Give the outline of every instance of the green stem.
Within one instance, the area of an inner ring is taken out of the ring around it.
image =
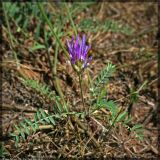
[[[84,110],[85,108],[84,100],[83,96],[82,83],[82,77],[81,73],[78,74],[80,87],[81,97]],[[87,115],[87,112],[86,113]]]
[[[54,61],[53,72],[55,76],[57,73],[57,65],[58,51],[58,47],[59,47],[57,43],[56,44],[55,52]]]
[[[40,10],[47,23],[49,26],[54,37],[56,38],[57,44],[55,52],[55,56],[54,67],[52,70],[52,73],[54,77],[55,81],[54,84],[55,82],[55,86],[58,93],[62,99],[64,105],[67,110],[66,105],[66,103],[64,99],[64,96],[61,90],[59,83],[59,81],[56,76],[56,67],[57,63],[58,47],[58,43],[64,52],[67,58],[69,58],[68,52],[67,51],[64,47],[60,40],[58,35],[57,34],[54,30],[53,28],[54,28],[51,23],[49,19],[48,20],[47,16],[44,11],[44,8],[41,3],[37,2],[38,7]]]
[[[51,23],[49,19],[48,20],[47,16],[44,11],[44,6],[43,8],[42,3],[38,2],[37,3],[38,7],[40,10],[42,14],[50,28],[52,33],[56,39],[58,43],[64,52],[67,58],[69,58],[68,52],[67,51],[64,47],[59,38],[57,34],[54,30],[53,28],[54,28]]]
[[[52,33],[56,39],[58,43],[64,52],[64,53],[68,59],[70,59],[69,55],[67,51],[64,47],[59,38],[57,34],[54,30],[53,28],[54,28],[51,23],[49,19],[48,20],[46,13],[45,15],[44,9],[41,3],[39,2],[37,2],[38,7],[40,10],[42,14],[50,28]],[[74,65],[71,66],[75,69]]]
[[[5,22],[6,20],[7,27],[9,34],[8,32],[11,44],[11,48],[13,51],[14,57],[16,61],[17,67],[19,67],[19,65],[17,55],[14,49],[13,35],[12,35],[9,23],[8,16],[7,16],[5,8],[3,3],[2,2],[2,7],[4,12]]]
[[[67,9],[67,13],[72,26],[76,36],[78,35],[76,26],[72,18],[71,13],[69,9],[69,6],[66,5],[66,2],[65,5]]]
[[[112,128],[116,122],[116,121],[118,117],[122,111],[123,107],[121,105],[121,107],[115,118],[112,123],[109,127],[108,132],[107,130],[106,136],[109,134]]]
[[[58,92],[58,93],[62,99],[65,111],[68,111],[68,108],[66,108],[66,101],[65,101],[63,93],[60,87],[59,80],[57,77],[57,64],[58,50],[58,46],[59,48],[58,43],[56,43],[55,53],[54,60],[53,73],[52,71],[55,82],[55,85]]]

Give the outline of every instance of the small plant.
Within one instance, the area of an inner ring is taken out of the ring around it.
[[[4,146],[3,142],[0,147],[0,158],[5,158],[9,156],[9,153]]]
[[[63,120],[63,119],[69,115],[70,115],[74,114],[79,116],[81,114],[79,113],[70,112],[64,113],[59,113],[55,114],[51,113],[47,113],[45,110],[41,109],[39,109],[34,115],[34,116],[33,120],[32,120],[25,118],[24,121],[20,122],[18,125],[14,125],[14,126],[16,130],[10,135],[14,138],[16,146],[18,146],[18,144],[20,141],[21,136],[25,142],[26,138],[27,140],[27,136],[29,136],[35,133],[39,130],[52,128],[56,125],[57,121]]]
[[[110,62],[100,73],[94,81],[94,82],[91,88],[90,87],[90,92],[91,92],[93,97],[98,97],[96,96],[101,95],[105,94],[105,90],[102,89],[107,81],[109,81],[110,76],[111,77],[115,70],[115,65],[112,65]]]
[[[109,110],[111,114],[107,117],[108,121],[108,125],[107,134],[109,134],[112,128],[116,126],[118,123],[122,123],[128,130],[135,133],[135,136],[141,140],[143,139],[143,126],[139,124],[135,125],[132,127],[130,127],[130,123],[132,119],[128,114],[126,111],[123,111],[123,107],[118,107],[118,105],[114,102],[113,101],[104,99],[104,96],[106,93],[103,86],[109,81],[109,77],[111,77],[115,70],[115,66],[110,63],[103,69],[94,81],[91,88],[90,89],[92,100],[90,103],[91,107],[91,109],[87,109],[83,96],[82,81],[83,81],[82,76],[83,72],[84,72],[86,67],[90,65],[89,64],[92,59],[91,57],[88,58],[87,54],[89,50],[91,47],[90,45],[86,45],[86,38],[84,34],[81,42],[80,39],[79,34],[75,42],[73,38],[70,42],[68,41],[67,41],[70,58],[71,63],[74,70],[79,78],[79,82],[80,86],[82,103],[85,109],[86,107],[85,113],[85,116],[94,116],[94,112],[102,109],[103,108]],[[27,135],[31,135],[31,134],[36,132],[40,127],[40,125],[47,125],[49,124],[54,126],[60,120],[61,120],[71,114],[78,115],[81,113],[69,112],[67,112],[62,109],[63,107],[55,97],[56,97],[55,93],[49,90],[50,89],[46,86],[41,84],[36,81],[32,80],[23,80],[24,84],[29,86],[35,90],[43,95],[47,95],[50,99],[55,100],[58,107],[57,113],[46,113],[46,111],[42,110],[38,110],[34,116],[34,120],[24,119],[24,122],[20,122],[20,124],[19,125],[15,125],[16,131],[15,131],[10,135],[15,138],[16,146],[20,140],[20,136],[21,137],[25,140],[26,140]]]
[[[90,18],[87,18],[80,21],[79,26],[81,30],[88,32],[95,32],[93,33],[100,31],[111,31],[117,33],[122,33],[126,35],[132,35],[134,30],[130,26],[126,25],[121,25],[123,24],[116,22],[118,21],[110,20],[108,19],[103,22],[99,22],[99,20],[94,20]]]
[[[79,35],[78,35],[75,42],[73,38],[72,39],[70,42],[68,40],[67,43],[69,52],[71,63],[73,67],[73,68],[77,74],[79,78],[79,81],[81,93],[81,97],[83,105],[84,109],[85,108],[85,104],[83,96],[82,85],[82,75],[84,70],[89,64],[92,59],[92,57],[87,58],[89,57],[87,56],[88,52],[91,47],[90,45],[86,45],[86,38],[84,34],[81,42],[80,39]],[[86,114],[88,114],[90,113],[86,111]]]
[[[71,41],[67,40],[66,43],[68,48],[64,47],[59,35],[58,31],[56,31],[54,26],[51,23],[47,16],[41,3],[37,3],[39,9],[45,21],[50,28],[52,34],[55,38],[56,42],[61,48],[63,52],[69,60],[73,69],[79,78],[79,82],[80,92],[82,103],[84,109],[82,113],[74,112],[72,107],[68,101],[66,104],[65,98],[59,95],[59,96],[53,91],[51,91],[47,85],[38,82],[33,80],[23,80],[23,84],[30,87],[37,92],[47,97],[51,100],[55,101],[54,109],[54,113],[40,109],[35,113],[33,119],[24,118],[24,121],[20,122],[19,124],[15,125],[15,130],[11,135],[15,140],[17,146],[21,138],[25,141],[28,137],[45,126],[53,127],[56,125],[62,120],[70,116],[84,129],[91,138],[94,136],[85,128],[85,130],[82,123],[86,122],[87,118],[92,118],[96,119],[95,113],[100,111],[107,110],[111,113],[107,115],[106,114],[102,115],[106,117],[106,125],[105,127],[106,135],[109,135],[111,133],[112,129],[117,127],[117,125],[121,124],[131,132],[135,133],[135,137],[141,140],[143,139],[143,126],[140,124],[132,125],[132,117],[128,113],[122,106],[118,106],[118,104],[111,100],[106,99],[107,90],[106,90],[105,86],[109,81],[113,74],[116,70],[116,66],[111,63],[108,63],[91,84],[89,88],[90,95],[90,99],[87,103],[84,98],[84,94],[82,85],[83,83],[83,75],[92,60],[92,56],[89,56],[89,52],[91,45],[86,43],[87,37],[84,33],[81,39],[80,34],[76,35],[77,33],[76,27],[73,23],[72,15],[68,15],[75,33],[76,38],[73,37]],[[58,48],[56,52],[58,55]],[[96,142],[95,138],[94,140],[95,144]],[[98,122],[98,120],[95,121]]]

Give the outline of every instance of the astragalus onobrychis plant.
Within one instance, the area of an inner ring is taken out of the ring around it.
[[[115,71],[116,67],[111,63],[107,64],[107,65],[100,73],[91,85],[89,89],[90,96],[89,107],[86,104],[83,93],[82,84],[83,78],[82,78],[86,68],[89,67],[90,62],[92,61],[92,57],[88,57],[88,53],[91,46],[86,44],[86,37],[84,34],[81,39],[79,35],[78,35],[75,40],[74,36],[71,41],[67,40],[68,51],[69,53],[70,62],[74,70],[79,78],[79,84],[81,93],[81,98],[83,106],[86,109],[81,113],[72,111],[72,107],[68,107],[70,104],[62,104],[60,101],[60,97],[55,95],[55,92],[49,91],[48,87],[37,82],[33,80],[23,80],[24,84],[29,86],[46,96],[50,99],[55,101],[54,113],[40,109],[35,113],[33,120],[25,119],[17,125],[15,125],[15,131],[11,135],[15,138],[16,146],[22,137],[25,141],[28,136],[37,131],[43,129],[45,125],[49,125],[54,126],[58,123],[58,121],[63,119],[69,116],[77,116],[77,118],[93,118],[102,128],[105,135],[108,136],[112,129],[119,123],[120,123],[130,131],[134,132],[137,138],[142,139],[143,135],[142,125],[138,124],[131,127],[130,123],[132,119],[130,115],[128,115],[127,111],[124,111],[123,107],[119,107],[114,101],[105,99],[106,91],[105,85],[109,82],[109,79]],[[105,116],[107,121],[105,126],[101,125],[101,123],[97,120],[96,120],[95,116],[98,111],[104,111]],[[110,114],[106,114],[105,110],[109,110]],[[62,105],[66,105],[65,107]]]
[[[17,147],[21,139],[26,140],[28,136],[30,136],[38,131],[48,128],[54,128],[60,121],[68,118],[69,117],[81,127],[88,135],[94,142],[95,146],[99,147],[99,144],[94,137],[94,134],[89,127],[87,123],[87,119],[92,119],[102,130],[103,134],[107,137],[112,134],[112,130],[118,126],[119,124],[124,126],[129,132],[127,133],[134,133],[135,137],[141,140],[143,139],[143,126],[140,124],[132,125],[132,118],[124,108],[113,101],[106,98],[107,96],[106,84],[109,83],[110,78],[116,70],[116,66],[111,63],[108,63],[101,72],[97,75],[95,80],[91,80],[88,90],[90,96],[87,102],[84,97],[83,86],[83,73],[84,75],[88,67],[90,67],[91,63],[94,59],[88,54],[92,45],[87,43],[87,35],[83,34],[78,34],[75,32],[76,36],[72,36],[72,39],[70,40],[66,38],[66,47],[64,47],[59,37],[44,12],[42,5],[38,3],[38,6],[44,18],[48,24],[57,43],[62,49],[64,53],[69,60],[72,67],[77,76],[80,89],[81,100],[83,108],[83,112],[75,112],[73,107],[70,104],[62,95],[62,94],[58,95],[54,92],[49,89],[49,87],[34,80],[24,79],[22,81],[24,85],[28,86],[44,96],[48,99],[55,102],[52,111],[49,110],[39,109],[36,112],[33,119],[24,118],[24,120],[15,126],[15,130],[11,134],[15,141]],[[100,116],[105,117],[105,125],[100,122],[99,118]],[[57,54],[58,50],[56,47],[55,51]]]

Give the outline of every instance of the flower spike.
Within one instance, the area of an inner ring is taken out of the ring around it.
[[[75,38],[73,37],[71,41],[67,40],[68,51],[69,53],[72,65],[76,65],[80,68],[80,72],[81,71],[87,67],[92,59],[92,57],[90,57],[88,58],[87,54],[91,47],[91,45],[87,45],[86,42],[86,37],[87,36],[83,35],[81,40],[80,41],[80,37],[79,35]]]

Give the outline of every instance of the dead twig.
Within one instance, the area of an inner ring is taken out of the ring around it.
[[[87,129],[80,121],[76,116],[73,117],[72,115],[71,120],[73,121],[79,125],[79,127],[83,129],[88,135],[90,137],[92,137],[92,138],[93,143],[95,147],[97,147],[99,150],[100,146],[100,145],[94,137],[93,138],[92,135],[93,134],[89,131]]]
[[[3,104],[2,106],[2,110],[13,110],[17,112],[23,112],[21,111],[25,112],[34,113],[38,110],[30,106],[23,106],[15,105],[17,106],[13,105],[15,106],[7,104]]]

